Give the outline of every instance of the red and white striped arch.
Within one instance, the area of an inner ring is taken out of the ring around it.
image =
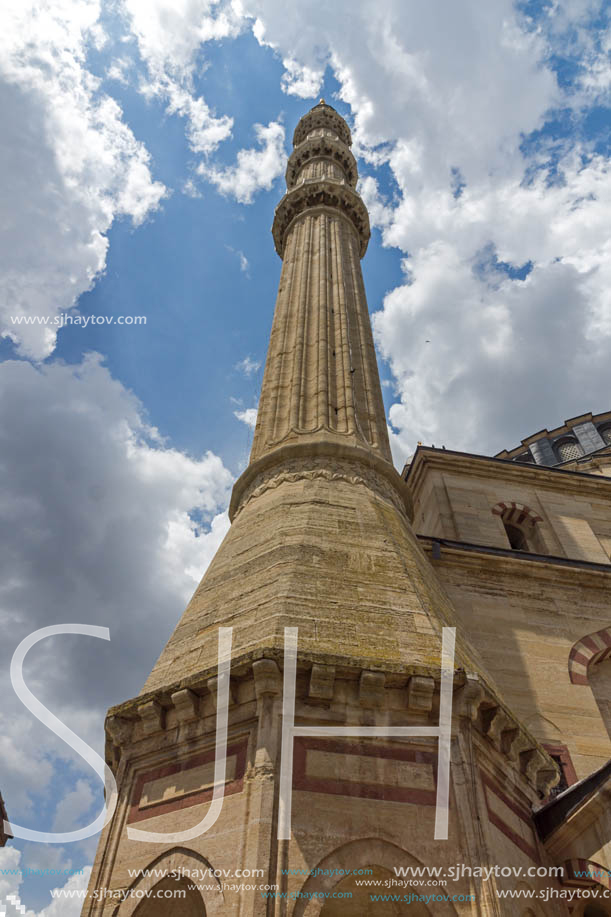
[[[570,885],[575,885],[585,887],[597,884],[606,889],[611,889],[611,877],[607,868],[593,861],[578,858],[565,861],[564,866],[564,874],[562,878],[563,884]]]
[[[570,681],[574,684],[584,685],[588,684],[588,671],[591,666],[611,657],[611,624],[607,627],[581,638],[572,648],[569,655],[569,671]]]
[[[507,501],[497,503],[492,509],[493,514],[501,516],[505,522],[511,524],[519,526],[533,526],[537,523],[542,521],[542,517],[526,505],[520,503]]]

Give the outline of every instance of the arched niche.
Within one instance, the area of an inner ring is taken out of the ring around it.
[[[137,905],[132,917],[166,917],[170,914],[180,914],[180,917],[207,917],[207,911],[200,892],[194,888],[192,879],[174,878],[170,876],[159,881],[151,891],[151,897],[143,898]]]
[[[360,886],[355,883],[358,877],[347,876],[338,883],[333,890],[334,894],[341,897],[329,898],[324,901],[320,913],[320,917],[380,917],[381,907],[385,917],[429,917],[433,912],[424,903],[416,900],[400,902],[381,902],[371,901],[370,895],[375,893],[391,895],[428,894],[434,893],[435,889],[411,887],[383,886]],[[396,879],[395,873],[382,867],[373,867],[372,872],[366,879],[383,881]],[[443,889],[438,890],[443,894]]]
[[[313,874],[308,877],[300,890],[300,896],[296,899],[292,917],[335,917],[333,911],[324,911],[325,906],[330,906],[333,899],[328,896],[334,892],[352,890],[348,880],[376,878],[376,871],[381,878],[396,877],[395,868],[406,867],[422,867],[423,863],[406,851],[396,845],[378,838],[369,837],[348,842],[322,858],[311,870]],[[343,908],[336,913],[348,917],[379,917],[382,907],[386,908],[388,903],[371,902],[374,908],[371,912],[351,909],[351,899],[334,899]],[[422,910],[422,915],[433,914],[437,917],[454,917],[458,913],[450,901],[436,901],[430,904],[429,910]],[[415,910],[413,901],[405,911],[398,912],[403,917],[403,913],[413,917],[421,914]],[[439,893],[453,895],[452,889],[449,884],[439,888]],[[363,874],[354,876],[355,871],[370,867],[374,872],[369,875]],[[427,887],[427,894],[437,893],[435,887]],[[408,893],[410,889],[398,890],[394,893]],[[415,887],[412,892],[417,893],[423,889]],[[389,893],[388,889],[380,889],[380,893]],[[345,887],[339,885],[346,882]]]
[[[177,847],[162,854],[147,864],[129,887],[130,895],[113,911],[113,917],[165,917],[173,913],[186,917],[220,917],[224,912],[224,900],[221,882],[212,873],[213,867],[205,857],[186,848]],[[186,891],[184,896],[164,895],[168,892]],[[204,889],[204,885],[217,887]],[[160,879],[160,871],[166,875]]]

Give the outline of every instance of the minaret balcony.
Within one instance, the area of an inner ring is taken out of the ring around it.
[[[365,254],[370,236],[370,227],[367,209],[357,192],[345,183],[332,179],[311,179],[288,191],[276,208],[272,232],[276,250],[280,257],[283,257],[286,235],[294,220],[306,212],[321,209],[329,209],[348,219],[359,237],[359,254],[362,259]]]

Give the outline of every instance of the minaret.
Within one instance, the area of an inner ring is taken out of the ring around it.
[[[301,649],[336,654],[343,648],[375,660],[440,663],[441,626],[454,622],[453,612],[410,528],[411,506],[407,486],[393,466],[360,261],[366,250],[370,234],[368,213],[357,191],[357,166],[350,149],[351,133],[344,119],[322,99],[297,125],[286,173],[287,192],[277,207],[272,232],[282,269],[249,466],[234,485],[230,507],[231,529],[144,687],[145,693],[185,678],[216,659],[216,627],[233,626],[234,655],[283,645],[285,626],[299,626]],[[469,655],[459,634],[459,655]]]
[[[369,241],[368,213],[356,189],[357,173],[348,125],[323,99],[298,123],[286,174],[287,191],[276,210],[272,233],[282,268],[250,462],[232,490],[229,531],[138,697],[110,710],[107,720],[107,760],[116,775],[120,799],[113,819],[102,834],[83,916],[154,917],[175,912],[147,899],[118,906],[93,895],[100,887],[144,894],[155,889],[186,891],[179,913],[189,915],[361,917],[379,912],[364,890],[351,887],[352,900],[310,907],[317,888],[333,888],[342,873],[370,864],[379,872],[408,863],[504,863],[474,821],[486,818],[475,767],[498,768],[530,805],[555,777],[555,765],[502,704],[462,630],[449,599],[412,531],[410,491],[392,463],[360,261]],[[412,726],[425,729],[423,739],[294,739],[291,840],[279,838],[279,788],[282,741],[285,628],[297,629],[295,723],[346,728]],[[430,730],[439,722],[442,632],[445,625],[456,629],[449,841],[434,843],[437,743]],[[232,628],[231,683],[223,809],[209,832],[176,841],[176,833],[198,825],[211,809],[217,700],[221,692],[216,662],[220,628]],[[176,871],[225,870],[225,888],[217,877],[190,888]],[[499,914],[492,891],[484,891],[475,914]],[[129,834],[129,828],[174,837],[142,843]],[[239,870],[261,870],[256,880],[237,890]],[[325,877],[307,875],[327,863]],[[276,886],[280,896],[264,895],[265,886]],[[457,913],[441,904],[435,914]],[[137,871],[155,867],[157,877]],[[301,900],[289,897],[304,888]]]
[[[272,234],[283,264],[252,452],[251,464],[288,444],[298,445],[301,452],[311,451],[315,442],[363,450],[363,460],[372,455],[391,463],[390,450],[360,261],[366,250],[370,234],[367,210],[356,190],[357,165],[350,151],[351,135],[345,121],[323,100],[298,123],[286,173],[287,192],[277,209]]]

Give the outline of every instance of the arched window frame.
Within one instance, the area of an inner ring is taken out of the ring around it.
[[[544,520],[534,510],[521,503],[504,501],[497,503],[492,509],[492,513],[500,517],[511,548],[517,550],[533,553],[543,553],[543,546],[536,527]],[[520,544],[518,538],[513,536],[514,531],[521,535]]]
[[[611,625],[596,632],[586,635],[574,644],[569,654],[569,675],[571,683],[581,685],[589,685],[588,674],[589,668],[607,658],[611,657]]]

